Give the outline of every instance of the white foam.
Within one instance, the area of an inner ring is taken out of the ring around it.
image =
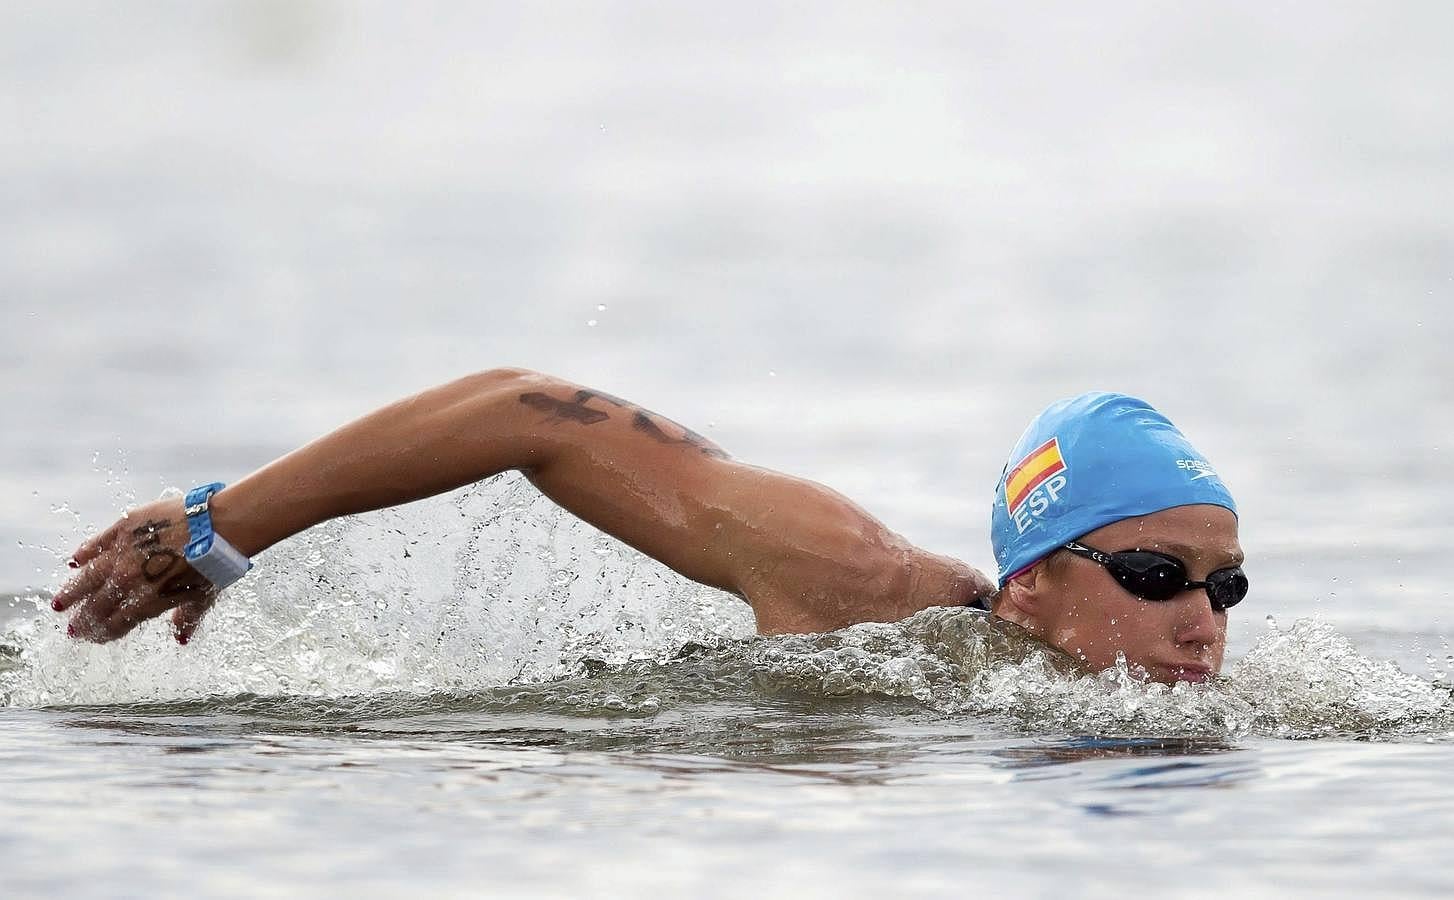
[[[46,610],[12,625],[0,641],[0,698],[9,706],[162,702],[242,695],[324,698],[485,692],[589,675],[558,690],[525,691],[543,704],[575,708],[570,693],[708,700],[734,691],[793,692],[824,699],[854,695],[908,698],[943,713],[989,716],[1032,731],[1211,736],[1433,733],[1454,729],[1449,689],[1363,655],[1329,625],[1308,619],[1268,631],[1246,656],[1210,685],[1143,683],[1122,665],[1097,675],[1082,675],[1064,655],[993,619],[962,609],[936,607],[898,624],[867,623],[828,634],[741,640],[753,635],[753,617],[744,602],[688,581],[555,507],[519,476],[506,476],[442,498],[321,527],[275,548],[252,575],[227,593],[189,647],[176,646],[165,621],[153,622],[120,642],[98,647],[65,638],[61,618]],[[718,648],[709,656],[673,663],[677,652],[693,642]]]
[[[903,623],[859,625],[830,635],[771,639],[758,645],[754,655],[769,684],[826,695],[871,694],[915,698],[946,712],[1008,717],[1027,730],[1104,734],[1233,737],[1252,735],[1299,737],[1344,734],[1387,736],[1447,732],[1454,724],[1450,687],[1404,672],[1391,663],[1369,659],[1327,624],[1305,618],[1286,630],[1271,629],[1244,658],[1232,664],[1224,677],[1206,685],[1148,683],[1132,674],[1124,662],[1099,674],[1079,674],[1067,657],[984,617],[960,609],[929,609]]]
[[[323,697],[388,692],[424,693],[480,690],[577,674],[587,658],[616,665],[633,659],[666,658],[688,643],[747,636],[755,630],[750,610],[740,600],[695,584],[558,509],[519,476],[509,475],[433,500],[318,527],[273,549],[250,576],[226,593],[189,646],[176,646],[165,620],[149,623],[119,642],[98,647],[65,638],[62,618],[48,611],[12,626],[6,641],[20,654],[20,666],[0,676],[0,693],[9,705],[102,704],[240,694],[282,694]]]

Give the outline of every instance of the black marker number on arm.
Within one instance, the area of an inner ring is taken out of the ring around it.
[[[520,395],[520,403],[550,414],[549,424],[557,424],[564,421],[571,421],[587,425],[595,424],[610,418],[607,413],[585,407],[585,402],[591,395],[586,392],[579,392],[573,400],[560,400],[540,392],[531,392]]]
[[[161,535],[172,527],[174,523],[167,519],[152,519],[132,530],[133,546],[142,556],[141,570],[144,578],[150,583],[155,583],[167,576],[182,559],[179,553],[161,544]]]
[[[549,415],[548,424],[554,425],[563,422],[574,422],[588,426],[609,419],[609,413],[586,406],[590,400],[598,399],[633,412],[632,429],[659,443],[695,448],[705,455],[723,459],[730,457],[725,451],[703,436],[666,418],[610,395],[592,391],[578,390],[570,400],[562,400],[541,392],[530,392],[519,395],[519,402]],[[681,432],[682,437],[672,437],[658,422]]]
[[[727,458],[728,454],[703,436],[674,422],[663,418],[665,422],[683,432],[683,438],[674,438],[667,434],[652,418],[653,414],[639,410],[633,416],[632,428],[663,444],[675,444],[697,448],[704,454],[718,458]]]

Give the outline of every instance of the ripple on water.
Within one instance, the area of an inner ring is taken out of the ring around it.
[[[803,725],[805,717],[866,712],[900,716],[977,717],[1011,731],[1223,740],[1249,736],[1289,737],[1446,735],[1454,726],[1450,687],[1403,672],[1392,663],[1368,659],[1328,625],[1308,620],[1268,633],[1222,677],[1206,685],[1145,683],[1124,666],[1085,675],[1064,655],[1030,638],[1012,625],[964,610],[941,607],[894,624],[871,623],[823,634],[688,643],[668,657],[607,664],[589,655],[577,658],[576,675],[457,691],[383,691],[360,695],[343,682],[307,696],[293,693],[218,695],[202,676],[184,693],[175,682],[159,682],[157,697],[139,700],[131,692],[108,700],[102,674],[125,666],[125,659],[110,659],[96,670],[83,653],[73,660],[74,699],[54,696],[35,683],[28,644],[40,629],[32,623],[12,628],[0,646],[0,685],[8,706],[77,704],[113,710],[121,706],[140,716],[235,715],[313,730],[346,729],[385,733],[469,734],[517,729],[629,731],[645,736],[655,720],[670,723],[684,713],[751,724],[785,714]],[[47,670],[46,683],[53,685],[58,672]]]

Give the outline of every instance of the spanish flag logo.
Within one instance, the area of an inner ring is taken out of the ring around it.
[[[1062,472],[1067,468],[1059,447],[1058,438],[1053,437],[1032,451],[1007,474],[1005,484],[1005,493],[1008,510],[1012,514],[1027,500],[1033,491],[1051,477]]]

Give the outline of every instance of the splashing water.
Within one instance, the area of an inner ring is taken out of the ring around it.
[[[1389,736],[1446,732],[1454,727],[1454,703],[1449,686],[1410,675],[1391,663],[1368,659],[1326,623],[1302,619],[1286,630],[1272,630],[1220,678],[1207,685],[1145,683],[1124,664],[1097,674],[1081,674],[1068,656],[1030,638],[1013,625],[959,609],[935,608],[893,625],[864,624],[828,635],[781,638],[760,642],[753,655],[771,684],[828,695],[865,694],[912,697],[943,712],[1003,716],[1026,730],[1220,737],[1255,735],[1298,737],[1340,735]]]
[[[504,476],[441,499],[324,525],[273,548],[249,577],[229,590],[209,615],[197,638],[186,648],[172,642],[166,620],[146,624],[122,641],[100,647],[65,638],[62,619],[48,610],[13,626],[0,642],[15,661],[7,672],[0,661],[0,699],[8,705],[103,704],[241,694],[319,696],[480,691],[503,685],[544,681],[578,673],[587,659],[615,665],[636,659],[668,658],[685,644],[752,635],[752,612],[738,600],[688,581],[561,511],[518,476]]]
[[[824,635],[754,638],[751,612],[739,600],[692,583],[562,512],[517,476],[503,476],[440,500],[323,526],[278,547],[214,609],[199,638],[186,648],[171,643],[164,624],[150,624],[120,643],[98,647],[67,640],[49,610],[13,624],[0,638],[0,703],[12,706],[178,703],[259,697],[418,708],[439,703],[562,715],[653,715],[668,707],[725,701],[751,706],[791,697],[825,706],[850,698],[895,698],[936,714],[984,716],[1014,730],[1212,737],[1435,734],[1454,729],[1450,688],[1365,657],[1328,625],[1304,619],[1285,629],[1274,628],[1221,678],[1207,685],[1143,683],[1123,665],[1095,675],[1082,674],[1070,658],[1001,621],[964,609],[934,607],[898,624],[867,623]]]

